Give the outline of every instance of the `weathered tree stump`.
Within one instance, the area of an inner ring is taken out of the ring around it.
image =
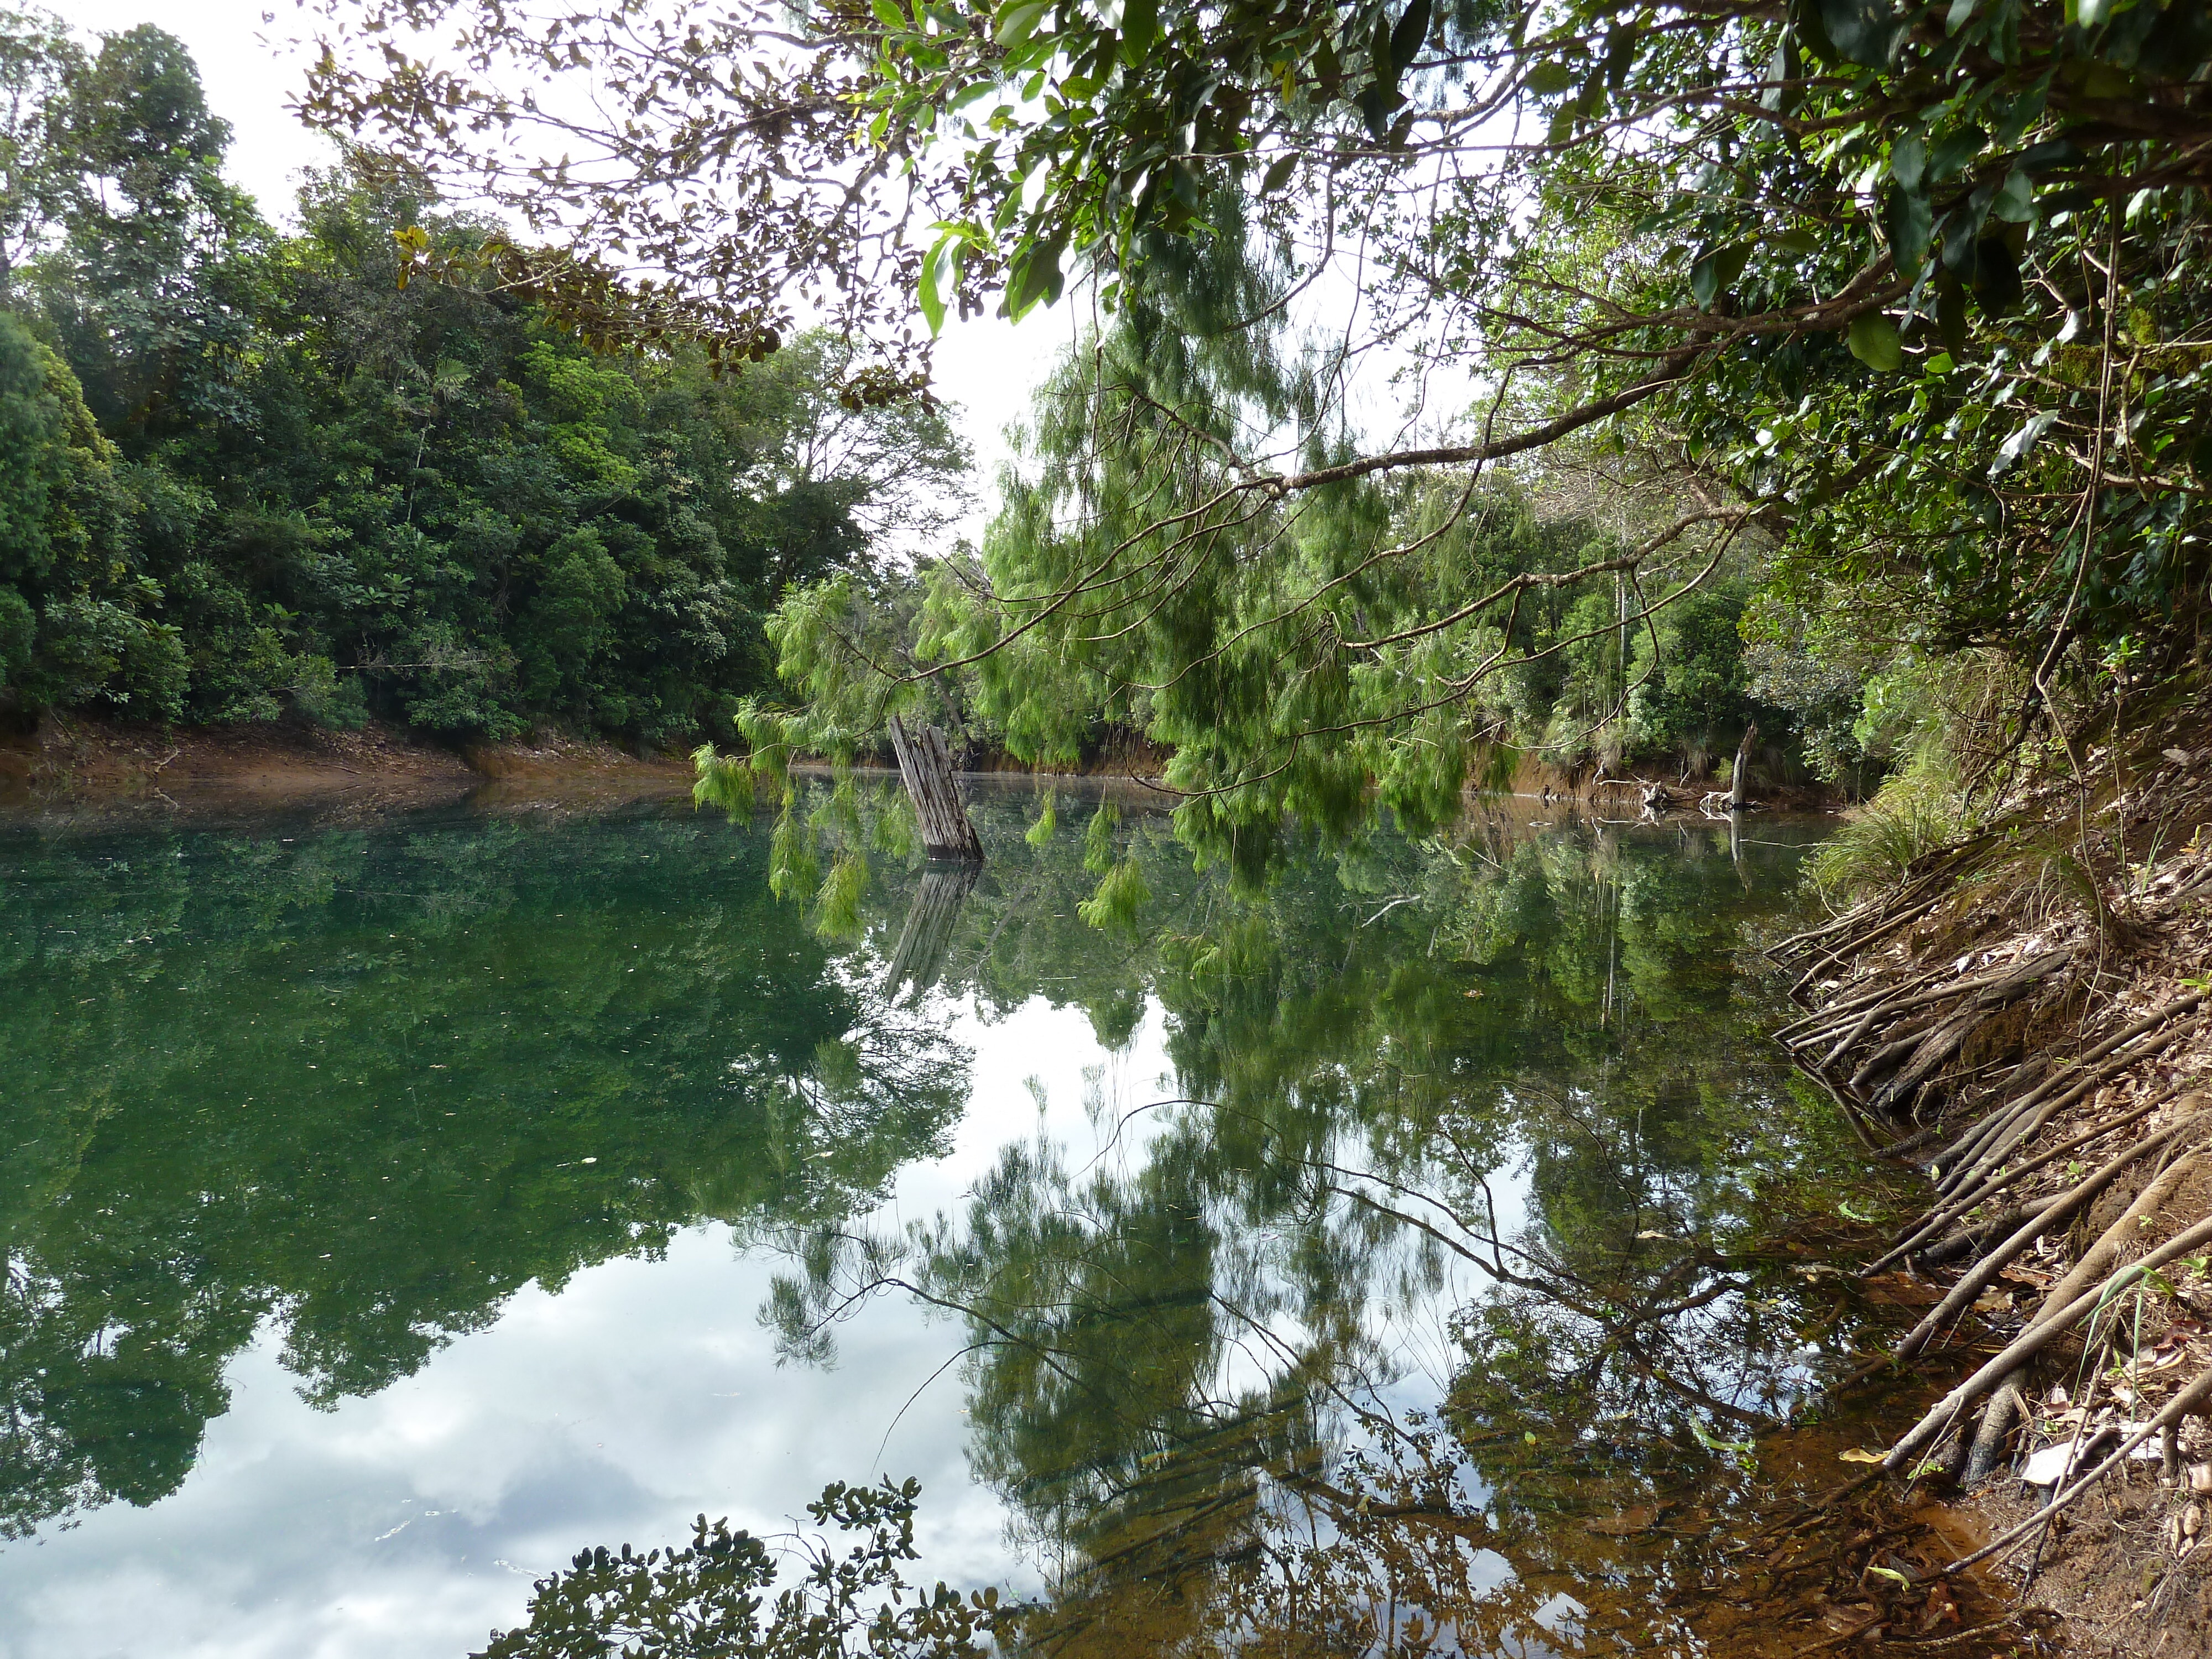
[[[1739,812],[1747,808],[1747,783],[1750,756],[1759,732],[1756,722],[1748,723],[1741,740],[1731,776],[1729,805],[1730,812]]]
[[[910,734],[895,714],[890,720],[889,730],[901,775],[921,831],[925,849],[930,858],[981,863],[984,858],[979,837],[958,793],[951,760],[942,733],[927,724]]]

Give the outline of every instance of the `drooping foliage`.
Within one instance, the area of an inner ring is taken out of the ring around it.
[[[1329,818],[1348,777],[1364,771],[1417,798],[1449,773],[1415,775],[1561,666],[1599,678],[1609,648],[1616,697],[1640,648],[1653,671],[1632,719],[1690,749],[1714,700],[1748,691],[1790,712],[1814,760],[1854,777],[1873,750],[1849,706],[1860,684],[1962,653],[2008,657],[2018,693],[1990,752],[2056,747],[2111,715],[2117,678],[2173,672],[2194,649],[2206,582],[2203,315],[2211,18],[2198,0],[1587,0],[1547,8],[1368,1],[1259,7],[1009,0],[821,6],[786,27],[762,10],[560,8],[560,24],[480,0],[392,0],[368,9],[371,30],[413,26],[439,33],[425,58],[356,54],[343,28],[308,99],[318,116],[575,227],[586,251],[628,247],[678,292],[744,264],[764,319],[780,295],[834,289],[845,313],[902,369],[922,322],[994,303],[1019,317],[1076,283],[1112,315],[1086,366],[1078,414],[1048,414],[1039,454],[1050,466],[1055,422],[1081,432],[1083,467],[1009,498],[1009,520],[940,659],[900,672],[941,674],[976,651],[1024,654],[1024,722],[1049,747],[1079,709],[1161,721],[1157,736],[1188,745],[1176,697],[1219,695],[1219,719],[1178,780],[1206,793],[1192,815],[1257,823],[1285,804]],[[1634,510],[1568,569],[1583,662],[1518,666],[1525,582],[1460,597],[1457,643],[1492,630],[1509,646],[1484,670],[1480,651],[1448,649],[1439,600],[1409,639],[1359,624],[1340,608],[1363,569],[1425,586],[1439,544],[1407,503],[1478,515],[1492,500],[1486,474],[1519,473],[1536,494],[1592,469]],[[1177,381],[1179,333],[1218,367],[1264,355],[1268,326],[1357,287],[1334,363],[1304,382],[1318,401],[1273,401],[1249,380]],[[1462,386],[1415,431],[1393,420],[1353,417],[1343,366],[1388,350],[1410,385]],[[594,76],[624,101],[603,119],[502,91],[514,68]],[[1639,647],[1625,617],[1711,562],[1741,580],[1717,612],[1652,615]],[[1765,665],[1725,684],[1665,660],[1735,619]],[[1224,286],[1219,249],[1259,242],[1273,280]],[[822,213],[819,235],[777,240],[803,200]],[[530,170],[574,145],[574,168]]]
[[[12,260],[0,328],[0,439],[13,453],[0,531],[0,694],[19,708],[88,707],[138,718],[238,721],[295,714],[343,726],[374,712],[455,738],[505,738],[545,721],[656,746],[729,730],[732,706],[771,678],[761,619],[787,587],[872,563],[942,530],[966,463],[941,409],[915,402],[857,410],[837,402],[848,349],[808,335],[762,363],[718,374],[697,348],[605,358],[491,280],[407,281],[419,250],[460,259],[491,234],[478,220],[443,210],[417,176],[355,161],[307,179],[293,234],[277,234],[219,173],[228,130],[206,106],[192,64],[175,40],[148,25],[82,52],[49,22],[11,15],[0,21],[21,131],[0,142],[22,168],[1,234]]]

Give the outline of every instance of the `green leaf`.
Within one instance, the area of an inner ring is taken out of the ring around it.
[[[1849,330],[1848,343],[1851,354],[1876,372],[1893,373],[1900,368],[1902,362],[1901,340],[1896,325],[1881,312],[1868,312],[1853,319]]]
[[[1614,29],[1608,34],[1604,62],[1604,74],[1607,84],[1617,88],[1624,82],[1628,70],[1633,65],[1637,48],[1642,32],[1635,27],[1624,26]],[[1794,75],[1795,46],[1786,33],[1776,53],[1775,64],[1784,66],[1786,73]]]
[[[1886,67],[1903,35],[1904,23],[1887,0],[1820,0],[1819,14],[1828,37],[1843,58],[1869,67]]]
[[[917,285],[917,300],[933,337],[940,333],[947,309],[947,288],[957,285],[957,251],[961,245],[956,235],[949,232],[939,238],[923,261]],[[948,285],[940,276],[941,268],[952,278]]]
[[[1990,212],[1998,220],[2012,222],[2027,222],[2033,213],[2033,185],[2025,172],[2016,169],[2009,173],[1992,200]]]
[[[1577,77],[1573,67],[1558,58],[1546,58],[1534,65],[1528,73],[1525,83],[1530,90],[1540,95],[1552,95],[1563,92],[1576,83]]]
[[[994,39],[1000,46],[1012,48],[1024,44],[1033,35],[1051,8],[1052,0],[1017,0],[1000,9],[994,25]]]
[[[871,8],[874,15],[885,28],[895,33],[905,33],[912,27],[911,21],[892,0],[871,0]]]
[[[2044,80],[2002,106],[1994,125],[1993,141],[1999,149],[2009,149],[2017,144],[2021,137],[2043,113],[2047,104],[2048,79]]]
[[[1710,310],[1719,296],[1728,291],[1743,270],[1752,251],[1751,245],[1741,242],[1711,250],[1697,259],[1691,270],[1691,285],[1692,296],[1699,310]]]
[[[1836,63],[1842,55],[1828,35],[1817,0],[1789,0],[1791,31],[1814,57],[1825,63]]]
[[[1156,45],[1160,36],[1158,0],[1125,0],[1122,15],[1121,58],[1125,64],[1133,66]]]
[[[2060,138],[2039,143],[2021,152],[2015,159],[2016,167],[2031,173],[2061,166],[2069,166],[2084,160],[2084,155],[2078,144],[2069,139]]]
[[[1932,212],[1925,195],[1914,189],[1899,189],[1889,193],[1882,206],[1882,223],[1898,272],[1907,278],[1916,276],[1925,261],[1933,238]]]
[[[1380,143],[1387,135],[1389,118],[1402,101],[1390,55],[1391,23],[1387,11],[1377,8],[1370,48],[1372,79],[1358,100],[1371,136]]]
[[[1917,132],[1900,136],[1892,147],[1890,167],[1893,179],[1906,191],[1917,191],[1924,178],[1928,158],[1928,150],[1924,138]]]
[[[1761,94],[1762,107],[1781,113],[1791,113],[1802,103],[1803,91],[1789,84],[1802,79],[1802,67],[1795,32],[1784,30],[1764,75],[1769,84]],[[1621,50],[1618,42],[1626,41],[1632,52],[1637,31],[1625,28],[1616,31],[1615,52]],[[1607,67],[1608,78],[1617,86],[1623,76],[1614,72],[1609,52]]]
[[[1688,1425],[1694,1438],[1708,1450],[1744,1455],[1756,1451],[1755,1442],[1723,1440],[1712,1434],[1694,1417],[1688,1419]]]
[[[1937,301],[1936,316],[1938,334],[1948,356],[1954,362],[1964,358],[1966,342],[1966,289],[1948,264],[1938,268],[1936,278]]]
[[[1958,173],[1972,157],[1979,154],[1988,143],[1988,135],[1981,127],[1970,125],[1939,138],[1930,150],[1925,175],[1929,182],[1943,182]]]
[[[1297,159],[1295,155],[1285,155],[1269,166],[1263,178],[1261,190],[1262,195],[1273,195],[1280,191],[1288,183],[1295,171]]]
[[[1066,240],[1064,231],[1034,241],[1015,255],[1012,280],[1005,304],[1007,314],[1017,321],[1041,301],[1048,304],[1058,298],[1065,282],[1059,264]]]
[[[1389,45],[1389,55],[1395,74],[1402,75],[1418,56],[1425,40],[1431,16],[1431,0],[1412,0],[1391,32]]]
[[[1973,289],[1975,298],[1985,314],[1994,317],[2008,313],[2017,307],[2026,296],[2016,254],[2005,239],[1993,236],[1981,239],[1974,246]]]
[[[1988,473],[1993,480],[1999,477],[2033,449],[2057,419],[2057,410],[2045,410],[2033,416],[2002,442]]]

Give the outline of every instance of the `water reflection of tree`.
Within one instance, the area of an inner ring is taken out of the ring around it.
[[[1767,1057],[1736,959],[1746,925],[1782,901],[1790,855],[1764,850],[1765,883],[1747,891],[1723,842],[1587,827],[1533,837],[1478,831],[1445,844],[1374,840],[1291,862],[1261,896],[1191,876],[1164,844],[1131,836],[1163,921],[1140,938],[1103,939],[1073,919],[1075,875],[1012,845],[972,896],[945,952],[945,980],[1004,1006],[1029,992],[1087,1008],[1103,1033],[1129,1030],[1132,996],[1157,1000],[1182,1093],[1136,1155],[1073,1170],[1054,1146],[1012,1147],[965,1211],[899,1238],[826,1241],[779,1297],[787,1337],[815,1343],[854,1298],[893,1284],[960,1314],[970,1332],[971,1457],[1056,1568],[1057,1596],[1033,1634],[1054,1647],[1473,1648],[1552,1638],[1572,1596],[1582,1631],[1668,1623],[1664,1584],[1696,1573],[1703,1516],[1749,1501],[1748,1440],[1801,1399],[1818,1364],[1805,1340],[1850,1328],[1839,1303],[1772,1256],[1780,1202],[1834,1151]],[[1423,1414],[1402,1329],[1440,1297],[1450,1317]],[[1493,1185],[1516,1164],[1526,1170],[1527,1216],[1500,1233]]]
[[[599,823],[427,823],[281,838],[176,834],[11,838],[0,939],[0,1073],[9,1079],[9,1127],[0,1152],[0,1536],[112,1497],[143,1504],[173,1492],[194,1462],[204,1423],[228,1407],[224,1367],[270,1322],[307,1399],[324,1405],[386,1386],[458,1334],[485,1326],[526,1283],[556,1288],[580,1268],[617,1255],[658,1253],[679,1226],[711,1216],[750,1231],[866,1212],[907,1160],[942,1151],[965,1101],[968,1059],[932,1018],[886,1006],[764,889],[758,844],[684,817]]]

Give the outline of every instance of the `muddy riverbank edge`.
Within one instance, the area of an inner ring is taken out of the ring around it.
[[[176,728],[123,725],[48,715],[33,724],[0,732],[0,803],[25,805],[83,800],[174,802],[193,796],[220,796],[244,804],[263,799],[272,805],[343,795],[398,803],[468,794],[488,783],[568,780],[677,787],[689,781],[689,763],[677,756],[637,757],[608,744],[562,738],[467,747],[442,745],[374,722],[351,732],[286,723]]]
[[[497,744],[454,744],[374,720],[358,731],[332,731],[295,721],[173,728],[50,714],[0,720],[0,810],[86,802],[180,804],[187,795],[240,805],[344,797],[395,805],[470,795],[491,784],[526,794],[535,786],[643,793],[690,788],[693,768],[686,752],[636,753],[605,741],[550,733]],[[1616,775],[1553,767],[1524,756],[1503,782],[1508,796],[1589,811],[1597,817],[1635,816],[1651,786],[1663,787],[1662,811],[1691,811],[1715,780],[1674,765],[1638,766]],[[1139,743],[1125,740],[1054,775],[1141,784],[1158,779],[1167,757]],[[1838,811],[1843,800],[1815,783],[1762,784],[1751,792],[1759,805],[1792,811]],[[963,753],[958,763],[964,775],[1017,778],[1037,775],[1000,750]]]
[[[1870,1243],[1861,1272],[1911,1289],[1926,1312],[1875,1372],[1911,1366],[1942,1396],[1887,1453],[1880,1474],[1893,1487],[1958,1504],[1992,1540],[1986,1571],[2027,1608],[2056,1612],[2058,1650],[2081,1655],[2181,1655],[2212,1651],[2212,721],[2186,708],[2118,744],[2083,754],[2078,772],[2017,796],[2000,814],[1914,860],[1877,896],[1778,950],[1805,1013],[1778,1037],[1896,1170],[1888,1235]]]

